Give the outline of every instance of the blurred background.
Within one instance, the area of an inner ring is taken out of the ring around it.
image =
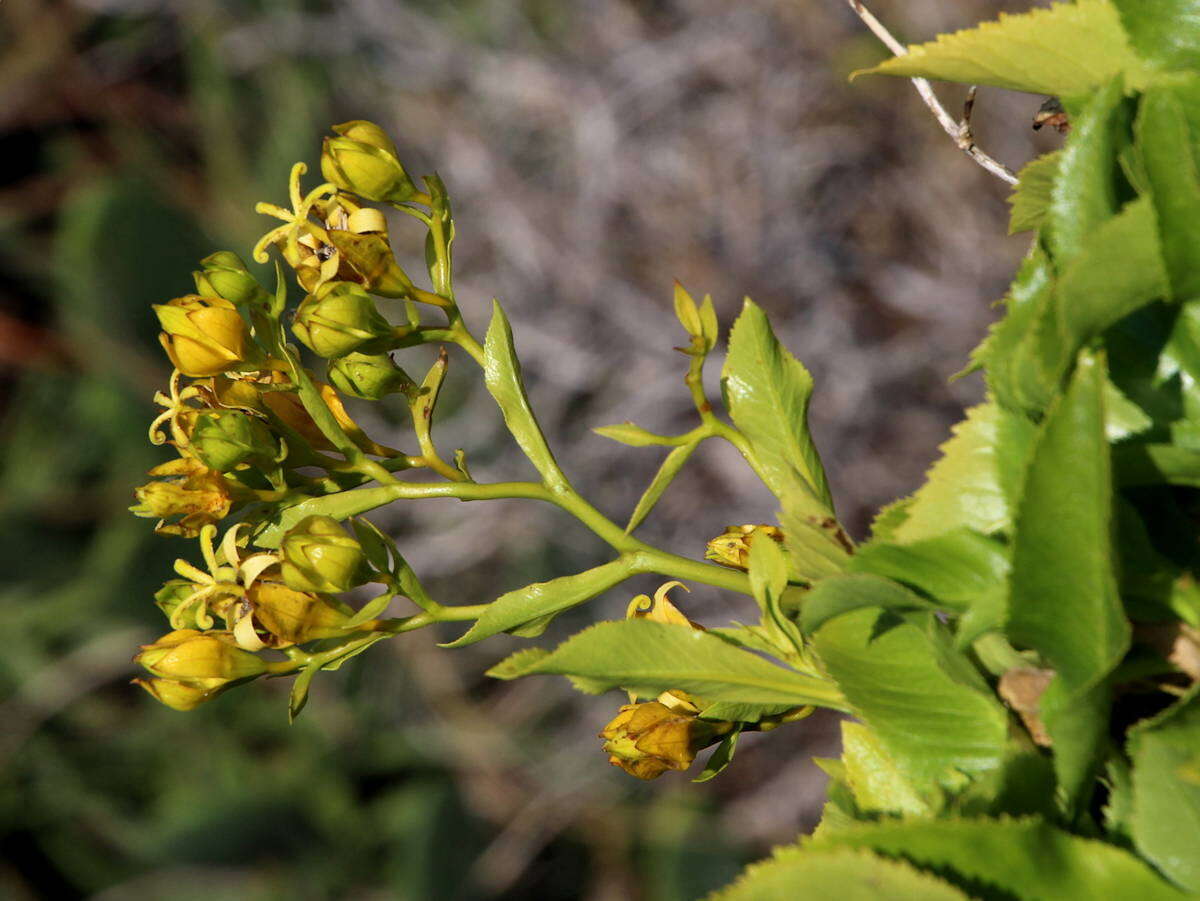
[[[750,294],[817,379],[811,420],[844,521],[861,538],[878,506],[914,489],[963,407],[981,398],[979,376],[948,383],[985,332],[1027,239],[1006,237],[1006,187],[962,156],[902,80],[846,77],[886,54],[841,0],[575,0],[385,0],[208,2],[6,0],[0,7],[0,351],[0,895],[7,898],[385,898],[692,899],[728,881],[742,865],[816,824],[825,784],[811,757],[837,755],[837,720],[826,716],[743,741],[735,763],[716,781],[698,786],[675,774],[645,785],[606,765],[595,736],[622,698],[576,696],[563,679],[497,684],[479,674],[521,642],[504,636],[461,651],[438,650],[428,630],[383,643],[317,683],[304,716],[286,725],[286,683],[254,684],[187,715],[164,709],[130,684],[134,648],[168,629],[150,597],[191,543],[157,536],[125,510],[146,469],[167,457],[145,441],[152,396],[168,375],[149,305],[190,291],[195,261],[216,249],[247,250],[271,222],[252,213],[255,200],[284,200],[290,163],[315,160],[329,123],[371,117],[392,131],[411,172],[440,171],[455,198],[457,290],[479,333],[492,295],[506,303],[538,414],[571,478],[607,514],[623,520],[660,461],[658,450],[621,448],[588,430],[628,419],[662,432],[690,427],[680,332],[671,312],[672,279],[713,297],[724,328]],[[430,501],[396,506],[378,515],[438,598],[466,604],[604,560],[598,541],[551,509],[513,501],[482,504]],[[732,452],[707,444],[641,530],[647,539],[694,557],[728,524],[772,521],[774,503]],[[478,479],[526,475],[481,386],[457,360],[438,421],[442,446],[466,448]],[[1029,129],[1041,98],[982,89],[974,118],[979,144],[1014,169],[1060,140]],[[873,10],[901,39],[915,42],[1025,4],[880,0]],[[632,583],[557,621],[541,642],[548,645],[597,618],[614,618],[654,580]],[[677,598],[692,618],[714,625],[752,616],[744,600],[699,587]],[[360,410],[373,437],[405,445],[399,410]],[[392,238],[409,272],[420,271],[420,234],[397,222]],[[962,89],[942,86],[948,108],[961,109]],[[415,373],[426,359],[416,350],[400,362]]]

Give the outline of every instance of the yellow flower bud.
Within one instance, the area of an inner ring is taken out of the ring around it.
[[[231,634],[223,632],[202,632],[190,629],[183,629],[168,633],[152,644],[143,646],[134,660],[156,677],[173,680],[203,689],[219,688],[231,682],[261,675],[266,669],[265,662],[253,654],[238,648]]]
[[[259,284],[238,255],[229,251],[219,251],[201,260],[201,270],[193,273],[198,293],[203,296],[223,298],[236,305],[250,304],[269,300],[269,295]]]
[[[778,528],[768,525],[747,524],[739,526],[728,526],[724,532],[707,543],[705,558],[723,565],[744,571],[748,569],[748,559],[750,545],[759,535],[765,535],[777,542],[782,542],[783,534]]]
[[[295,590],[279,582],[258,579],[246,592],[258,625],[270,635],[271,639],[266,642],[269,646],[279,648],[343,634],[349,614],[324,597]]]
[[[178,521],[166,525],[161,520],[156,529],[159,533],[195,537],[203,525],[219,521],[229,514],[235,501],[251,495],[228,482],[219,472],[208,468],[195,458],[179,458],[154,468],[148,473],[160,479],[135,488],[136,505],[129,509],[137,516],[163,520],[179,516]]]
[[[319,287],[316,293],[308,295],[297,310],[292,330],[302,342],[321,357],[334,358],[359,350],[368,350],[371,343],[398,333],[377,311],[373,300],[359,285],[349,282],[329,282]]]
[[[223,298],[188,295],[153,307],[164,330],[160,335],[160,341],[172,363],[182,374],[194,377],[210,376],[253,365],[261,361],[262,355],[254,345],[247,326],[233,303]]]
[[[325,138],[321,161],[321,168],[324,178],[339,188],[369,200],[385,202],[403,202],[417,195],[417,189],[399,161],[395,146],[382,129],[373,123],[362,120],[355,120],[332,127],[339,137]]]
[[[610,763],[643,780],[651,780],[670,770],[685,770],[690,767],[699,751],[717,741],[729,728],[729,724],[708,722],[698,718],[691,704],[673,709],[657,701],[622,706],[618,714],[600,733]]]
[[[365,568],[365,554],[359,542],[347,534],[336,520],[329,516],[313,515],[301,520],[285,534],[280,547],[282,557],[281,574],[286,586],[301,592],[332,593],[345,591],[363,582],[368,574]]]
[[[132,684],[139,685],[158,701],[171,708],[182,711],[190,711],[219,694],[222,689],[204,689],[191,684],[162,678],[145,679],[132,679]]]

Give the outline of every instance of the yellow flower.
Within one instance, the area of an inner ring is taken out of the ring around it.
[[[247,326],[234,304],[223,298],[188,295],[153,307],[164,330],[160,335],[160,342],[175,368],[185,375],[195,377],[210,376],[241,368],[251,368],[262,361],[262,355],[254,345]]]
[[[745,571],[748,567],[748,557],[750,545],[759,536],[766,536],[777,542],[782,542],[783,538],[782,532],[775,526],[748,524],[739,526],[728,526],[724,532],[707,543],[705,558],[720,564]]]
[[[130,509],[136,516],[160,519],[154,530],[162,534],[177,534],[187,538],[197,536],[203,526],[219,521],[229,514],[235,501],[242,492],[238,491],[218,472],[209,468],[195,458],[179,458],[151,469],[148,474],[160,478],[134,489],[138,503]],[[179,517],[175,522],[167,523],[167,518]]]
[[[256,635],[258,641],[267,646],[280,648],[344,634],[346,622],[350,615],[329,599],[315,594],[297,591],[279,582],[260,580],[253,583],[246,591],[248,607],[255,624],[268,635]],[[235,629],[241,647],[253,647],[253,641],[248,641],[250,628],[243,617],[241,630]]]

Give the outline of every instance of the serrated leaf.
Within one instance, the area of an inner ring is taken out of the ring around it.
[[[938,605],[889,579],[873,574],[861,573],[829,577],[820,581],[807,593],[802,608],[801,625],[804,632],[811,635],[833,618],[867,608],[897,611],[936,610]]]
[[[1162,250],[1176,299],[1188,299],[1200,295],[1200,268],[1195,264],[1200,255],[1200,173],[1183,101],[1176,86],[1151,86],[1142,97],[1135,127],[1139,150],[1161,232]],[[1193,103],[1200,94],[1200,79],[1192,76],[1189,86]]]
[[[975,895],[1045,901],[1096,901],[1100,899],[1138,899],[1142,901],[1180,901],[1184,896],[1133,855],[1103,842],[1076,837],[1031,817],[1018,820],[965,819],[888,821],[833,831],[808,844],[813,850],[837,847],[855,847],[902,858],[918,866],[936,869],[941,876]]]
[[[860,547],[853,558],[851,570],[860,573],[870,573],[900,582],[920,591],[939,601],[942,608],[963,611],[984,596],[1005,585],[1009,568],[1007,548],[1001,542],[967,529],[959,528],[935,537],[902,545],[884,541],[873,541]]]
[[[972,665],[949,647],[949,638],[935,618],[929,614],[906,621],[893,613],[865,608],[828,620],[815,634],[813,642],[819,656],[852,705],[885,746],[900,769],[920,792],[937,785],[957,783],[963,773],[983,772],[997,765],[1003,755],[1007,734],[1007,714],[983,684],[971,684]]]
[[[1129,752],[1133,762],[1132,783],[1133,790],[1131,828],[1134,843],[1139,852],[1184,889],[1200,895],[1200,690],[1194,688],[1189,694],[1163,713],[1130,729]]]
[[[1113,527],[1111,467],[1104,429],[1103,393],[1104,367],[1095,357],[1082,355],[1067,393],[1049,410],[1036,442],[1014,524],[1007,632],[1017,646],[1038,650],[1059,674],[1042,698],[1043,719],[1055,745],[1055,767],[1069,806],[1081,802],[1100,748],[1099,741],[1107,723],[1107,692],[1104,681],[1129,647],[1130,629],[1118,594],[1111,535]]]
[[[550,654],[549,650],[537,647],[520,649],[486,671],[485,675],[498,679],[511,680],[527,674],[528,668],[534,666]]]
[[[492,319],[486,335],[484,347],[484,373],[486,386],[500,408],[509,429],[524,452],[549,486],[566,486],[567,482],[551,452],[529,403],[514,346],[511,327],[498,301],[494,301]]]
[[[626,445],[637,447],[671,445],[674,439],[653,433],[631,422],[593,428],[592,432]]]
[[[754,654],[736,649],[719,638],[687,626],[660,623],[642,619],[598,623],[566,640],[550,654],[522,668],[520,675],[551,674],[569,676],[580,690],[597,693],[618,687],[644,697],[653,697],[665,690],[680,690],[713,702],[725,701],[744,704],[802,706],[809,704],[845,709],[839,692],[828,682],[775,665]]]
[[[1032,93],[1067,96],[1083,95],[1123,72],[1133,87],[1141,84],[1146,76],[1145,66],[1132,51],[1114,8],[1105,0],[1080,0],[1072,4],[1061,3],[1019,15],[1001,14],[996,22],[984,22],[975,28],[938,36],[933,42],[909,47],[906,54],[854,75],[873,73],[987,85]]]
[[[904,544],[932,538],[952,530],[965,527],[984,534],[992,534],[1006,529],[1011,521],[1011,501],[1005,486],[1008,471],[1022,467],[1026,443],[1033,431],[1024,419],[1001,409],[994,403],[985,403],[969,409],[964,420],[952,428],[952,437],[940,447],[942,455],[929,471],[925,484],[917,491],[907,509],[908,518],[894,530],[893,541]]]
[[[1132,48],[1144,59],[1156,66],[1165,69],[1200,69],[1200,4],[1195,0],[1157,0],[1151,3],[1140,0],[1112,0]]]
[[[916,816],[929,816],[935,812],[899,770],[876,736],[863,724],[844,720],[841,725],[845,780],[853,793],[857,807],[863,812]]]
[[[921,872],[905,863],[889,860],[866,852],[835,848],[815,849],[784,849],[768,860],[751,866],[730,886],[710,896],[707,901],[781,901],[785,899],[835,899],[847,901],[965,901],[969,897],[931,874]]]
[[[1011,209],[1010,214],[1009,235],[1040,228],[1045,220],[1051,200],[1051,190],[1058,168],[1059,152],[1055,151],[1039,157],[1025,165],[1018,174],[1018,182],[1008,199]]]
[[[625,529],[626,534],[632,533],[644,520],[665,491],[699,445],[697,440],[675,448],[668,454],[660,466],[650,484],[643,493],[636,506]]]
[[[583,572],[529,585],[503,594],[490,604],[468,631],[457,639],[441,646],[452,648],[463,647],[504,631],[508,631],[551,615],[555,615],[601,594],[628,578],[632,568],[626,559],[618,559]]]
[[[729,765],[733,758],[741,731],[740,727],[736,727],[722,739],[718,746],[709,757],[701,773],[691,781],[695,783],[703,783],[709,781],[717,776]]]
[[[833,511],[832,502],[824,470],[807,426],[807,409],[813,386],[812,377],[801,363],[778,342],[763,311],[747,298],[730,334],[728,354],[723,371],[725,393],[731,417],[753,448],[762,468],[762,476],[773,493],[781,499],[797,490],[799,482],[825,511]]]

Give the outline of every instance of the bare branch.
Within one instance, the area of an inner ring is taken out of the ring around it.
[[[961,150],[987,171],[1009,184],[1017,184],[1017,179],[1012,171],[976,146],[970,130],[970,117],[974,102],[976,89],[973,85],[968,93],[962,122],[956,122],[941,103],[927,80],[922,78],[911,78],[912,82],[918,93],[944,130]],[[847,0],[848,4],[873,33],[896,56],[906,55],[907,51],[859,0]]]

